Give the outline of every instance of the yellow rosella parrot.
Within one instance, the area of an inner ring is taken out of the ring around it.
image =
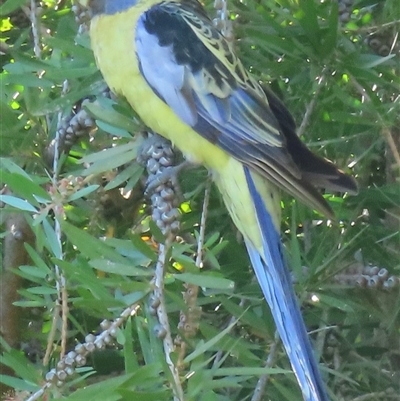
[[[222,195],[228,210],[237,227],[243,235],[252,264],[263,293],[271,309],[277,328],[306,401],[327,401],[328,397],[311,346],[282,253],[280,237],[280,204],[279,189],[283,189],[307,205],[331,217],[332,210],[316,188],[356,192],[355,181],[339,170],[330,162],[311,153],[296,135],[294,119],[274,94],[262,87],[245,69],[236,55],[232,45],[213,25],[200,3],[196,0],[87,0],[93,13],[90,30],[92,47],[100,70],[112,91],[125,97],[148,127],[171,141],[189,161],[207,166]]]

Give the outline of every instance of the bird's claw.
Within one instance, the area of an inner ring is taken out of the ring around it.
[[[170,183],[170,186],[174,188],[180,198],[183,198],[180,188],[178,180],[178,176],[181,171],[186,168],[190,166],[190,162],[185,161],[180,164],[176,166],[167,166],[163,168],[159,169],[158,173],[150,175],[149,176],[146,184],[145,195],[149,196],[155,192],[161,191],[164,186],[168,183]],[[160,159],[159,162],[160,163],[162,159]]]

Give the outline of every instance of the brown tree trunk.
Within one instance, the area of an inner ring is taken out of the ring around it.
[[[20,340],[20,309],[12,304],[18,299],[18,290],[22,283],[22,278],[13,273],[12,269],[28,263],[29,258],[24,246],[25,242],[33,243],[33,234],[25,218],[22,214],[12,213],[6,218],[5,223],[7,234],[4,240],[3,247],[3,263],[0,274],[0,332],[4,340],[12,347],[17,347]],[[0,374],[12,374],[9,368],[1,364],[0,358]],[[0,382],[0,394],[3,394],[6,389]]]

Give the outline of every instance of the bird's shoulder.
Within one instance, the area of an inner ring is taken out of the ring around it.
[[[171,47],[177,64],[188,66],[192,72],[207,71],[207,75],[217,81],[223,78],[231,84],[233,88],[240,86],[262,98],[266,97],[257,82],[246,70],[236,54],[233,43],[225,38],[223,34],[216,28],[201,4],[196,0],[185,0],[183,1],[165,1],[152,6],[143,14],[143,25],[148,34],[157,36],[159,46]]]

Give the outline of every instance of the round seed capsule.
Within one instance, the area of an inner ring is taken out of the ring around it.
[[[111,322],[109,320],[105,319],[100,323],[100,326],[102,330],[106,330],[111,326]]]
[[[46,381],[51,382],[55,381],[55,380],[57,377],[55,369],[52,369],[48,372],[47,372],[45,377]]]
[[[85,357],[82,355],[78,355],[76,358],[76,362],[77,366],[84,366],[86,363],[86,357]]]
[[[65,372],[66,372],[68,376],[72,376],[75,372],[75,369],[71,367],[67,367],[65,370]]]
[[[89,352],[93,352],[96,347],[94,343],[92,342],[88,343],[85,343],[84,345],[87,351]]]
[[[153,308],[158,308],[158,307],[160,304],[160,298],[153,294],[149,296],[149,306]]]
[[[103,340],[105,344],[109,344],[112,343],[113,339],[110,335],[106,335]]]
[[[67,373],[63,370],[59,371],[57,373],[57,378],[61,381],[65,381],[65,380],[67,377]]]
[[[86,352],[86,350],[83,344],[80,343],[75,346],[75,350],[78,354],[82,354]]]
[[[161,339],[165,338],[165,337],[167,333],[165,327],[160,324],[158,324],[154,326],[154,329],[153,329],[156,336]]]
[[[86,342],[91,343],[89,342],[94,342],[96,338],[96,336],[92,334],[88,334],[87,336],[86,334],[85,341]]]

